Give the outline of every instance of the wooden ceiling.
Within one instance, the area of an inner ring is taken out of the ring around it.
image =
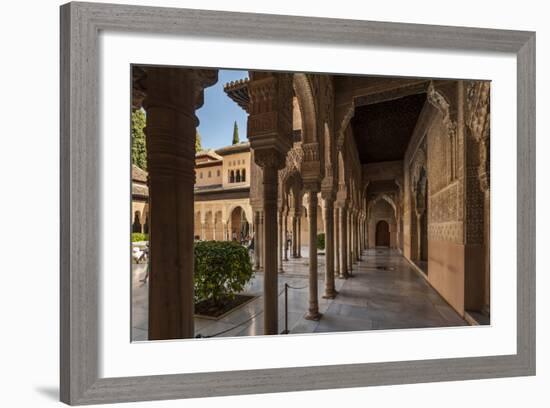
[[[420,93],[388,101],[360,106],[356,108],[351,124],[360,159],[362,164],[402,160],[421,111],[426,100],[426,93]]]

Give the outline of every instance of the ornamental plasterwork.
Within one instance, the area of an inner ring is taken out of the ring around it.
[[[448,136],[453,138],[456,137],[457,127],[457,122],[450,103],[444,95],[435,89],[433,82],[431,82],[428,88],[427,97],[429,103],[433,106],[442,114],[443,118],[443,122],[447,129]]]
[[[489,189],[490,183],[490,93],[490,83],[487,81],[469,81],[467,87],[467,98],[468,116],[467,125],[474,139],[478,144],[479,161],[478,174],[481,191],[485,192]]]
[[[426,167],[427,159],[425,147],[421,145],[415,153],[413,162],[411,166],[411,172],[410,170],[411,178],[411,182],[412,192],[416,192],[421,170]]]

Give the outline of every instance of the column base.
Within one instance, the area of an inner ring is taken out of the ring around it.
[[[281,274],[285,273],[284,269],[283,268],[279,268],[278,273]]]
[[[341,274],[337,277],[340,279],[348,279],[349,276],[346,272],[345,274]]]
[[[322,314],[317,311],[318,312],[314,312],[308,311],[308,312],[304,318],[307,320],[318,321],[321,319],[322,315]]]
[[[338,292],[339,291],[334,290],[332,291],[325,292],[325,294],[321,297],[324,299],[333,299],[337,296]]]

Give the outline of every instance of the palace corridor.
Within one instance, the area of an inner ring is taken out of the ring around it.
[[[384,248],[363,251],[363,260],[357,263],[353,278],[336,280],[336,288],[339,293],[335,299],[322,299],[324,283],[324,257],[319,255],[319,310],[324,316],[318,321],[304,319],[308,307],[307,302],[308,267],[309,261],[307,257],[292,259],[284,263],[285,271],[279,278],[279,310],[284,311],[284,283],[301,289],[295,290],[289,289],[288,304],[288,326],[290,334],[321,332],[329,332],[462,326],[467,324],[442,298],[410,264],[395,250]],[[213,320],[195,317],[195,327],[198,335],[206,337],[222,332],[218,337],[231,337],[263,334],[262,299],[263,276],[262,272],[257,272],[255,278],[244,292],[258,297],[217,320]],[[134,265],[133,283],[134,287],[132,337],[134,341],[143,341],[147,339],[147,285],[140,282],[145,264]],[[280,313],[279,326],[282,332],[285,326],[284,313]],[[308,248],[304,247],[302,251],[306,254]]]
[[[248,216],[234,219],[233,224],[245,223],[254,244],[253,266],[257,272],[248,289],[257,298],[214,324],[196,319],[194,297],[194,248],[196,236],[211,239],[207,232],[198,236],[195,226],[206,224],[206,213],[215,220],[214,212],[194,213],[197,177],[195,144],[198,122],[195,111],[205,104],[204,90],[218,82],[218,70],[166,67],[132,66],[132,109],[145,109],[150,228],[148,286],[135,287],[133,300],[140,305],[132,317],[141,338],[152,340],[192,338],[216,333],[217,328],[238,323],[249,314],[250,324],[226,331],[223,335],[278,334],[284,329],[284,306],[280,301],[285,282],[300,288],[289,291],[289,332],[303,332],[446,326],[461,324],[489,324],[491,299],[490,246],[490,81],[249,71],[246,78],[224,84],[223,91],[247,116],[247,136],[251,153],[246,178],[250,182]],[[311,243],[324,241],[325,250],[321,255]]]

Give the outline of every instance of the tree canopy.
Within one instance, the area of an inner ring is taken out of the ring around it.
[[[146,140],[144,130],[146,123],[145,111],[142,109],[132,111],[131,120],[131,147],[132,163],[145,171],[147,168],[147,163]]]
[[[239,137],[239,132],[237,123],[235,120],[234,124],[233,137],[232,144],[234,145],[239,143],[240,142]]]
[[[198,152],[203,150],[202,145],[202,141],[200,133],[199,132],[197,128],[196,132],[195,147],[195,151]]]

